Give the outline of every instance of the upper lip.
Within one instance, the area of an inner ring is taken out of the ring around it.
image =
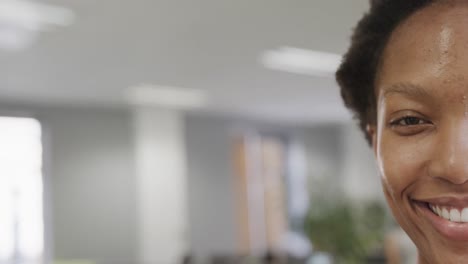
[[[468,207],[468,196],[466,195],[462,196],[451,195],[447,196],[441,196],[429,198],[416,199],[412,199],[418,202],[422,202],[427,203],[433,205],[451,207],[460,208],[464,208]]]

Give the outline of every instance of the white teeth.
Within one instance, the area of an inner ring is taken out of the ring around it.
[[[441,215],[444,219],[449,220],[450,220],[450,215],[447,209],[445,208],[443,208],[442,211],[442,215]]]
[[[460,222],[461,216],[460,217],[460,212],[456,209],[451,209],[450,212],[450,221],[456,222]]]
[[[464,222],[468,222],[468,208],[464,208],[462,211],[461,216],[461,221]]]
[[[429,205],[430,209],[436,214],[441,217],[447,220],[454,222],[461,222],[468,223],[468,207],[463,209],[461,212],[458,209],[452,208],[441,207],[433,205]]]

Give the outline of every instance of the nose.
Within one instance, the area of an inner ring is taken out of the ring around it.
[[[451,183],[459,185],[466,183],[468,180],[468,119],[462,120],[453,120],[442,126],[437,129],[436,142],[433,153],[433,158],[429,164],[428,169],[428,174],[433,177],[442,179]]]

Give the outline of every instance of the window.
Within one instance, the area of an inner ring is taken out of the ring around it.
[[[44,244],[43,203],[42,160],[41,125],[37,120],[29,118],[0,117],[0,264],[22,263],[33,264],[41,263],[43,258]]]

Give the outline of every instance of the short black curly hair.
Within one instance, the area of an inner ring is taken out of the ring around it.
[[[341,95],[347,108],[353,111],[355,118],[359,120],[360,127],[364,133],[369,144],[371,143],[370,137],[366,132],[366,125],[376,123],[376,109],[377,105],[374,85],[376,76],[384,49],[392,33],[400,23],[417,11],[438,0],[371,0],[370,5],[370,10],[358,23],[351,38],[351,45],[348,51],[344,57],[341,65],[336,73],[336,79],[341,89]]]

